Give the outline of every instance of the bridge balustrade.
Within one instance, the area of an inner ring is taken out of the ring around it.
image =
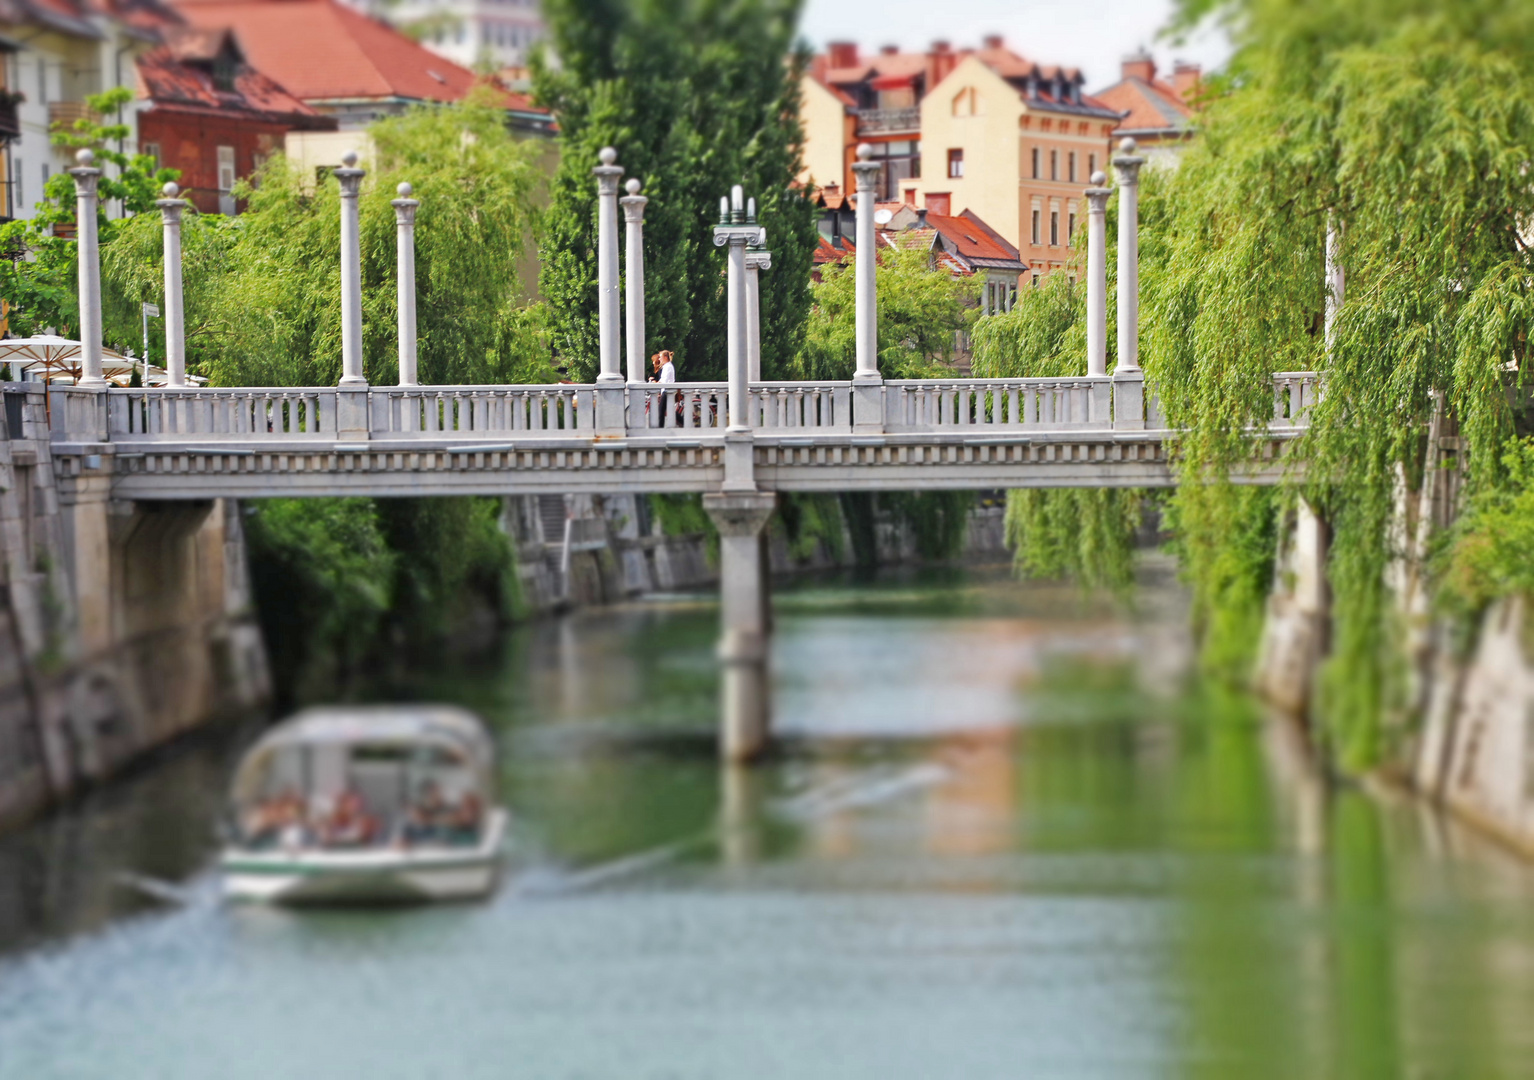
[[[274,439],[334,439],[337,435],[336,388],[224,388],[166,387],[138,389],[113,389],[107,397],[107,422],[109,437],[115,440],[179,441],[191,437],[247,440]]]
[[[522,433],[540,436],[591,436],[593,429],[593,389],[590,385],[551,384],[528,386],[424,386],[371,388],[369,394],[370,432],[376,437],[471,435],[476,437]]]

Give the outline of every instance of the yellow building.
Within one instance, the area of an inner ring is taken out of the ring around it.
[[[865,60],[852,45],[834,44],[811,64],[805,93],[806,173],[818,184],[847,184],[848,165],[857,142],[873,144],[876,159],[887,163],[880,185],[880,199],[899,199],[947,217],[971,210],[1015,246],[1036,276],[1064,267],[1072,256],[1071,240],[1086,211],[1082,193],[1095,169],[1107,170],[1112,134],[1122,114],[1083,92],[1084,78],[1079,70],[1037,65],[1006,48],[1000,37],[988,37],[981,49],[956,51],[940,41],[925,55],[887,50]],[[834,182],[825,175],[839,153],[842,167]]]

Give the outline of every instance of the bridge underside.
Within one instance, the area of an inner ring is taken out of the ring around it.
[[[350,496],[409,497],[559,493],[703,493],[727,490],[725,439],[717,436],[694,439],[599,439],[453,447],[422,445],[420,440],[379,441],[350,445],[315,441],[235,447],[204,444],[53,444],[60,466],[74,474],[108,473],[113,498],[129,500]],[[940,435],[852,437],[756,438],[749,450],[756,489],[767,492],[940,489],[958,490],[1084,487],[1165,487],[1177,483],[1162,433],[1097,433],[1072,436],[1057,433],[1045,439]],[[1257,460],[1243,477],[1248,483],[1271,484],[1280,479],[1283,438],[1258,442]]]

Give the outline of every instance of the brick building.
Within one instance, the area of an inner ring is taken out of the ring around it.
[[[1064,267],[1071,257],[1074,228],[1086,213],[1081,194],[1094,168],[1105,168],[1121,112],[1083,91],[1084,78],[1080,70],[1037,64],[1008,49],[1000,37],[991,36],[977,49],[956,50],[939,41],[925,53],[903,53],[891,47],[865,58],[854,44],[838,43],[813,59],[804,84],[807,182],[851,184],[850,167],[857,143],[868,142],[883,165],[879,196],[921,206],[944,218],[968,209],[1018,250],[1020,260],[1037,276]]]
[[[150,103],[139,119],[140,148],[165,167],[179,169],[185,194],[202,212],[232,214],[238,209],[232,191],[236,179],[250,176],[269,155],[282,150],[288,131],[334,131],[338,122],[302,102],[264,74],[250,67],[230,30],[168,26],[162,32],[164,43],[138,59],[140,95]]]

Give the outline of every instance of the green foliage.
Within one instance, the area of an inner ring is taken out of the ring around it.
[[[554,343],[572,378],[589,382],[597,367],[596,208],[594,167],[602,146],[616,147],[622,167],[644,182],[646,251],[646,354],[673,349],[680,376],[688,380],[721,376],[725,368],[723,256],[711,243],[719,199],[737,182],[756,198],[773,254],[773,270],[760,276],[763,375],[778,378],[799,350],[809,298],[808,278],[816,237],[813,209],[793,182],[802,165],[798,83],[807,57],[791,48],[801,0],[548,0],[542,8],[558,63],[534,57],[534,93],[560,120],[561,163],[553,179],[539,286],[555,314]]]
[[[398,557],[388,546],[372,499],[274,499],[251,504],[246,526],[254,591],[260,600],[259,612],[279,691],[290,692],[307,680],[329,675],[328,664],[343,673],[356,667],[375,644],[392,601],[391,589]]]
[[[1087,588],[1127,595],[1134,585],[1134,537],[1140,519],[1141,493],[1133,490],[1105,489],[1023,489],[1009,492],[1005,519],[1007,544],[1013,550],[1015,570],[1024,578],[1073,579]]]
[[[1528,5],[1484,0],[1446,7],[1409,0],[1248,0],[1233,6],[1241,45],[1230,79],[1202,116],[1202,136],[1168,182],[1143,273],[1146,313],[1144,363],[1171,421],[1190,429],[1180,448],[1184,483],[1176,499],[1196,594],[1218,605],[1229,590],[1231,538],[1258,535],[1272,511],[1224,479],[1250,446],[1245,432],[1273,412],[1266,377],[1275,370],[1325,369],[1326,394],[1300,451],[1309,464],[1303,494],[1328,520],[1334,537],[1328,569],[1334,604],[1334,651],[1323,686],[1323,707],[1336,756],[1350,769],[1367,766],[1378,750],[1382,705],[1390,699],[1392,624],[1383,584],[1395,484],[1420,477],[1425,427],[1435,394],[1444,395],[1466,438],[1472,494],[1505,482],[1499,450],[1512,428],[1504,380],[1527,363],[1524,342],[1534,311],[1528,255],[1518,239],[1518,225],[1534,216],[1526,149],[1534,138],[1534,71],[1527,36],[1506,36],[1509,27],[1530,29]],[[1322,335],[1324,245],[1329,220],[1338,223],[1348,289],[1328,349]],[[1260,578],[1260,559],[1243,559],[1235,597],[1250,597]],[[1196,2],[1183,5],[1189,18],[1203,8]]]
[[[1508,482],[1496,487],[1487,486],[1477,493],[1454,528],[1449,544],[1436,560],[1444,583],[1442,598],[1452,609],[1475,615],[1496,599],[1518,595],[1534,598],[1534,503],[1534,440],[1510,441],[1502,457]]]
[[[878,344],[880,372],[887,378],[920,378],[953,374],[941,366],[952,359],[956,333],[969,323],[964,301],[976,286],[930,267],[928,252],[891,250],[880,253],[876,274],[879,297]],[[856,369],[855,304],[855,271],[852,262],[824,267],[821,281],[812,286],[813,299],[803,346],[792,367],[792,378],[816,380],[850,380]]]
[[[833,563],[840,563],[845,553],[845,534],[840,504],[837,495],[787,492],[780,495],[775,520],[782,529],[787,540],[790,557],[797,562],[803,562],[813,557],[822,545]]]
[[[938,561],[956,557],[962,549],[966,534],[969,513],[975,505],[975,493],[964,491],[914,491],[883,493],[879,497],[879,505],[912,531],[918,557],[926,561]]]

